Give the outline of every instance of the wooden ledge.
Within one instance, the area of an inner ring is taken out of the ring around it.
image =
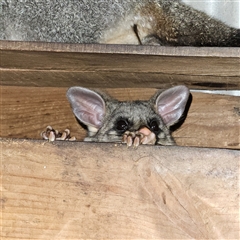
[[[46,43],[0,41],[0,48],[1,60],[0,64],[1,78],[1,85],[10,86],[58,87],[67,87],[80,84],[85,87],[132,88],[167,88],[173,85],[180,84],[184,84],[193,89],[216,89],[223,90],[240,88],[240,73],[239,69],[240,53],[240,48],[217,48],[175,47],[147,46],[123,45],[78,44]]]
[[[28,51],[36,51],[51,52],[88,53],[123,54],[146,55],[171,56],[184,56],[207,57],[223,57],[240,58],[240,48],[234,47],[173,47],[159,46],[137,45],[109,44],[75,44],[61,43],[39,42],[34,42],[12,41],[6,41],[0,40],[0,50],[10,50],[17,51],[15,50]]]
[[[1,140],[2,160],[2,186],[3,190],[1,195],[2,211],[1,218],[2,230],[1,235],[3,239],[151,239],[239,239],[239,163],[240,151],[229,150],[171,147],[141,146],[137,150],[120,145],[106,144],[58,142],[53,144],[40,141],[33,141]]]

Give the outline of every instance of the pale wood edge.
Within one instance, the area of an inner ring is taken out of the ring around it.
[[[134,45],[110,44],[76,44],[60,43],[38,42],[30,42],[8,41],[0,40],[0,50],[10,50],[31,51],[64,52],[89,53],[122,54],[148,55],[171,56],[180,56],[213,57],[219,57],[240,58],[240,48],[234,47],[184,47],[176,47],[156,46]]]

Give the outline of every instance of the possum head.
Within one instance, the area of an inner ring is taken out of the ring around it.
[[[125,132],[135,132],[144,128],[155,134],[156,138],[155,144],[166,145],[174,145],[175,143],[171,135],[169,128],[178,122],[182,115],[189,97],[189,91],[187,87],[183,86],[177,86],[163,91],[159,91],[148,101],[118,101],[103,93],[80,87],[71,87],[67,92],[67,97],[71,105],[74,114],[80,122],[87,126],[88,130],[88,136],[83,141],[108,142],[121,142]]]

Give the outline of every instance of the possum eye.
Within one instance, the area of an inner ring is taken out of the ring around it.
[[[129,123],[126,119],[121,119],[117,121],[115,125],[117,130],[120,131],[126,131],[128,129]]]
[[[151,131],[155,132],[159,132],[160,128],[159,127],[158,121],[155,119],[154,119],[150,121],[149,126]]]

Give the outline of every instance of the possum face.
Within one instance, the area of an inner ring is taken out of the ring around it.
[[[153,107],[149,102],[145,101],[135,101],[131,102],[119,102],[113,109],[108,111],[103,122],[102,126],[96,133],[94,137],[98,139],[98,141],[105,142],[121,142],[123,137],[124,133],[129,132],[142,132],[142,129],[148,129],[156,135],[155,143],[159,142],[164,143],[168,145],[173,142],[171,135],[169,130],[164,123],[160,115],[155,111]],[[169,142],[169,144],[166,143]]]
[[[145,142],[143,139],[146,132],[151,133],[151,144],[153,144],[153,134],[154,136],[154,144],[169,145],[174,145],[174,140],[172,139],[169,127],[175,124],[183,114],[189,95],[188,89],[184,86],[178,86],[164,91],[160,91],[156,94],[148,101],[127,101],[123,102],[113,99],[107,95],[81,87],[73,87],[68,90],[67,97],[75,115],[79,121],[88,127],[88,136],[84,141],[107,142],[121,142],[125,133],[134,138],[136,135],[140,136],[140,143]],[[145,145],[150,142],[146,141]]]

